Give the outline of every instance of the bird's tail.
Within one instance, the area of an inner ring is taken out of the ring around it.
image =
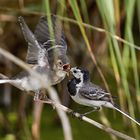
[[[11,80],[6,76],[0,73],[0,84],[9,83],[12,81],[13,80]]]
[[[127,112],[121,110],[119,106],[118,105],[114,105],[114,109],[116,110],[131,120],[140,126],[140,122],[131,117]]]
[[[0,84],[9,83],[13,80],[4,79],[0,79]]]

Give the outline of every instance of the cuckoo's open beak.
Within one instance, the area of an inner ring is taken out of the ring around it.
[[[67,72],[69,72],[71,68],[70,65],[71,64],[64,64],[63,66],[63,70]]]
[[[66,64],[64,65],[63,66],[63,70],[67,72],[67,76],[69,76],[70,68],[71,70],[70,64]]]

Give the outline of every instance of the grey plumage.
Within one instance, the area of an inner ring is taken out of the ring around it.
[[[74,77],[74,78],[69,81],[67,85],[68,85],[68,90],[72,99],[76,102],[82,105],[98,108],[103,106],[114,109],[118,111],[133,121],[139,125],[140,125],[140,123],[134,119],[127,113],[126,113],[119,108],[118,105],[116,105],[114,101],[114,97],[109,93],[104,90],[98,86],[90,82],[90,78],[88,70],[75,67],[76,68],[71,68],[71,71]]]
[[[81,87],[79,91],[83,97],[88,99],[91,100],[98,100],[110,102],[113,104],[114,104],[113,99],[112,101],[112,96],[108,93],[106,92],[98,86],[91,83],[92,82],[88,82],[84,84],[85,85]]]
[[[42,48],[44,47],[40,44],[39,43],[35,36],[34,35],[30,30],[24,20],[23,17],[19,17],[19,19],[18,17],[19,21],[23,34],[25,39],[28,44],[27,56],[26,57],[26,62],[30,64],[37,64],[42,65],[44,62],[44,65],[48,65],[47,52],[45,48]]]
[[[45,48],[47,50],[48,60],[50,65],[52,66],[52,65],[56,60],[60,59],[64,62],[62,63],[67,63],[69,62],[66,54],[67,50],[67,45],[65,39],[65,37],[62,29],[62,25],[60,21],[52,15],[51,17],[52,21],[52,30],[54,35],[52,38],[51,36],[47,17],[43,16],[40,19],[38,25],[37,25],[34,33],[40,45],[41,43],[44,49]]]
[[[49,44],[50,40],[51,40],[48,29],[48,22],[45,17],[41,17],[37,26],[34,34],[32,33],[22,17],[19,17],[19,22],[25,39],[28,44],[28,49],[27,54],[26,61],[28,64],[32,64],[32,70],[36,72],[41,76],[42,76],[46,83],[50,85],[54,85],[60,82],[64,79],[67,72],[70,68],[70,65],[66,55],[67,47],[62,29],[63,28],[58,28],[59,26],[56,21],[58,21],[54,18],[54,16],[52,20],[55,37],[53,40],[55,44],[54,43],[52,47],[52,44]],[[6,79],[0,80],[0,84],[5,83],[10,83],[14,85],[18,84],[17,85],[21,88],[20,89],[28,91],[39,91],[42,87],[43,89],[42,85],[39,80],[32,75],[25,71],[24,71],[10,79]]]
[[[48,23],[48,21],[47,17],[43,16],[40,19],[38,25],[37,25],[34,33],[37,39],[40,44],[45,44],[43,45],[47,48],[46,49],[50,48],[51,45],[49,44],[53,42],[56,45],[60,45],[62,46],[61,50],[62,49],[66,51],[67,47],[67,44],[66,43],[64,34],[62,30],[62,23],[52,15],[51,17],[52,21],[52,26],[53,24],[52,28],[54,36],[54,38],[51,38],[50,31]]]

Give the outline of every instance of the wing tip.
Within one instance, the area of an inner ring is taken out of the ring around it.
[[[21,15],[20,17],[19,15],[18,20],[20,23],[24,21],[24,19]]]
[[[49,19],[47,17],[49,16],[43,15],[40,17],[40,20],[47,21]],[[54,22],[56,18],[56,15],[55,14],[51,14],[50,16],[52,21]]]

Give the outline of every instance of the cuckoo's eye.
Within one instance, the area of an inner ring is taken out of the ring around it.
[[[62,65],[62,62],[60,60],[59,65]]]
[[[61,60],[58,60],[57,63],[59,66],[62,66],[63,64]]]

